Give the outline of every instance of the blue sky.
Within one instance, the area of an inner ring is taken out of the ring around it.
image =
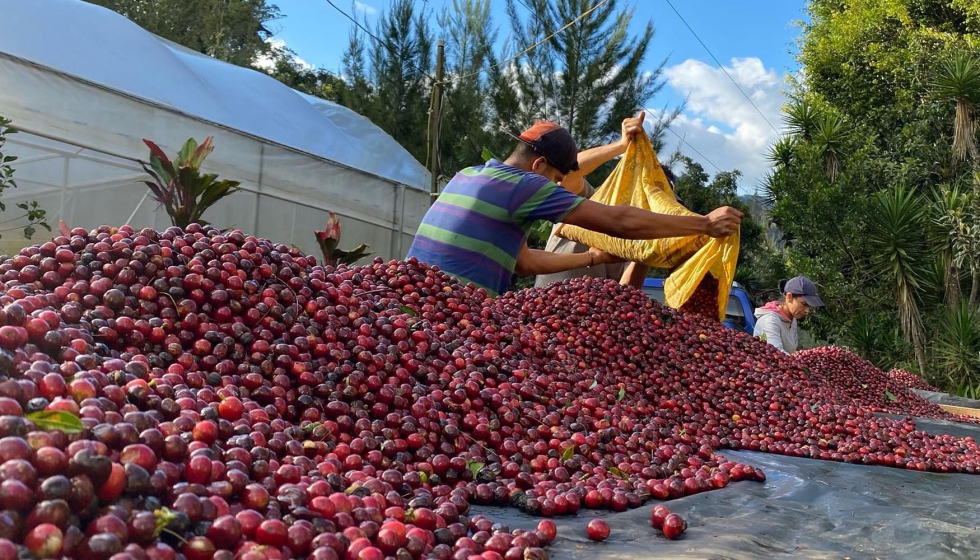
[[[737,168],[743,172],[742,192],[753,192],[766,171],[765,150],[776,136],[766,119],[779,130],[782,124],[778,112],[785,99],[786,77],[799,69],[793,56],[800,31],[798,22],[805,17],[803,0],[700,0],[671,2],[729,73],[765,115],[765,119],[750,104],[664,0],[639,0],[620,4],[635,6],[633,25],[638,31],[648,21],[653,21],[656,32],[646,60],[650,70],[667,57],[664,76],[669,84],[649,106],[654,109],[686,103],[686,108],[672,128],[702,155],[668,132],[667,137],[668,153],[677,148],[701,163],[709,173]],[[283,16],[269,26],[275,31],[275,38],[293,50],[301,61],[339,73],[352,23],[324,0],[273,0]],[[333,0],[340,9],[368,22],[371,29],[388,5],[388,0]],[[504,0],[492,0],[491,12],[503,40],[510,35]],[[420,0],[415,3],[431,12],[433,28],[437,27],[435,13],[452,0]]]

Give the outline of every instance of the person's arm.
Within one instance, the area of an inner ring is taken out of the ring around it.
[[[563,222],[623,239],[654,239],[707,234],[712,237],[724,237],[733,233],[739,229],[742,212],[730,207],[719,208],[704,216],[677,216],[658,214],[630,206],[610,206],[587,200],[583,201],[564,217]]]
[[[625,270],[620,280],[620,285],[626,285],[638,288],[642,288],[649,268],[647,265],[641,264],[633,261]]]
[[[574,194],[580,194],[584,188],[585,177],[606,162],[624,153],[635,135],[643,131],[642,125],[646,111],[640,113],[640,117],[625,118],[622,124],[622,137],[617,141],[606,145],[588,149],[579,153],[577,157],[579,169],[566,175],[560,184]]]
[[[764,338],[764,341],[775,347],[782,352],[787,353],[783,345],[781,330],[779,323],[780,319],[771,313],[762,317],[756,322],[756,331],[760,331],[759,338]]]
[[[519,255],[515,268],[516,273],[523,276],[553,274],[600,264],[619,262],[618,258],[614,256],[597,249],[593,249],[580,253],[554,253],[542,250],[532,249],[525,245]]]

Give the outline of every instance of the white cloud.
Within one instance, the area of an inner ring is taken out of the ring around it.
[[[699,157],[688,145],[679,145],[681,152],[700,162],[708,173],[717,173],[716,169],[704,160],[706,158],[723,170],[739,169],[743,174],[741,185],[744,192],[753,192],[764,176],[769,165],[765,158],[766,150],[778,136],[768,123],[779,129],[782,125],[780,110],[785,101],[783,75],[772,69],[767,69],[760,58],[750,57],[743,59],[733,58],[725,68],[765,117],[758,112],[725,74],[724,70],[690,58],[663,71],[668,84],[678,95],[687,97],[687,104],[683,112],[673,123],[671,128],[704,155]],[[672,134],[667,134],[667,146],[672,148],[681,142]]]
[[[271,69],[276,62],[271,54],[276,53],[281,53],[286,50],[286,45],[284,40],[275,38],[270,38],[266,40],[273,52],[269,54],[259,55],[253,62],[253,66],[257,68],[266,70]],[[294,63],[307,70],[312,70],[316,67],[297,56],[293,54],[292,59]]]
[[[363,2],[357,1],[359,0],[354,0],[353,4],[355,11],[368,15],[373,15],[377,13],[377,9]]]

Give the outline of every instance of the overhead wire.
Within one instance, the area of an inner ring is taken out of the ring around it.
[[[671,128],[669,124],[665,122],[658,116],[656,112],[648,108],[643,108],[644,111],[658,120],[663,126],[665,130],[667,130],[673,134],[683,143],[719,172],[723,172],[721,168],[715,164],[677,132]]]
[[[551,34],[527,48],[508,60],[496,63],[486,68],[465,75],[459,78],[461,81],[490,69],[498,67],[503,64],[509,64],[557,35],[581,20],[609,1],[610,0],[602,0]],[[396,49],[374,34],[353,17],[340,8],[331,0],[324,0],[370,37],[389,50],[390,54],[397,55]],[[655,118],[669,131],[706,162],[719,172],[723,171],[694,146],[662,120],[653,110],[644,107],[644,110]],[[410,64],[414,69],[434,83],[436,79],[410,62]],[[455,107],[452,96],[443,91],[443,98]],[[432,156],[428,151],[429,140],[427,144],[426,162]],[[430,99],[429,119],[433,118]]]
[[[355,18],[339,7],[331,0],[324,0],[333,8],[353,23],[358,28],[378,43],[383,46],[394,56],[398,57],[397,49],[387,42],[380,38],[363,25]],[[431,137],[431,125],[433,117],[433,113],[434,99],[430,98],[430,106],[428,112],[428,120],[426,130],[426,152],[425,157],[427,166],[432,156],[430,151]],[[411,60],[407,60],[409,66],[421,75],[427,78],[431,84],[435,84],[436,80],[432,75],[418,67]],[[449,101],[455,109],[453,102],[452,97],[444,94],[443,98]],[[441,114],[436,117],[440,120],[436,122],[441,122]],[[444,106],[440,105],[440,114]],[[436,157],[438,157],[438,150],[436,150]],[[445,81],[440,85],[445,85]]]
[[[775,128],[765,115],[725,68],[723,64],[718,59],[688,23],[672,3],[671,0],[665,0],[668,5],[701,45],[708,53],[714,61],[722,70],[729,79],[758,113],[778,137],[781,133]]]
[[[463,76],[459,79],[463,80],[478,74],[484,71],[499,67],[504,64],[508,64],[517,60],[524,55],[553,38],[566,29],[577,23],[597,9],[610,1],[608,0],[601,0],[601,1],[561,27],[554,32],[507,60],[493,64],[484,69],[479,70]]]

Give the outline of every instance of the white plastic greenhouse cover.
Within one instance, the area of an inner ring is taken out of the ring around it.
[[[0,115],[11,119],[20,133],[9,136],[6,151],[20,157],[15,166],[18,188],[3,194],[8,207],[18,200],[37,199],[48,212],[50,224],[62,219],[71,227],[130,222],[135,226],[165,227],[169,223],[136,180],[146,178],[137,161],[149,157],[143,138],[153,140],[171,155],[188,139],[214,136],[215,150],[205,164],[206,170],[242,182],[243,191],[214,206],[204,217],[219,227],[235,227],[315,253],[313,229],[322,227],[330,210],[340,214],[343,226],[342,246],[366,242],[383,257],[402,257],[428,204],[428,172],[397,142],[365,118],[341,106],[296,92],[262,73],[219,61],[159,38],[112,11],[76,0],[0,0],[4,29],[0,36]]]

